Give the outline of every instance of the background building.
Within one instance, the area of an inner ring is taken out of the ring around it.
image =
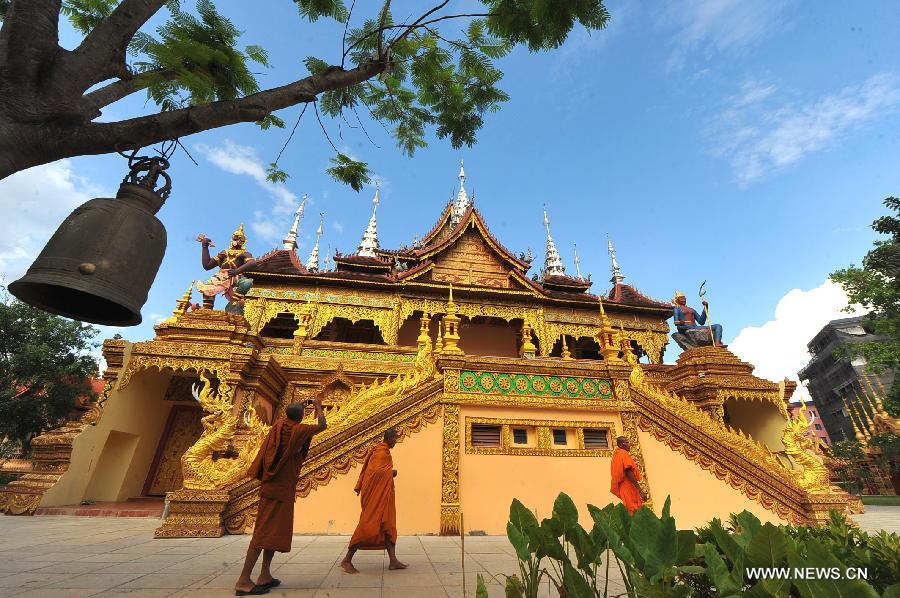
[[[806,407],[805,416],[812,424],[807,431],[806,435],[814,439],[818,439],[830,446],[831,440],[819,414],[818,409],[813,401],[803,401],[796,403],[791,403],[790,412],[792,418],[798,417],[803,405]]]
[[[800,380],[807,386],[826,432],[832,442],[855,438],[861,441],[875,432],[875,417],[881,412],[881,398],[893,382],[893,374],[888,371],[878,377],[866,371],[866,360],[862,357],[850,357],[846,350],[852,345],[884,340],[867,328],[864,316],[834,320],[828,323],[807,345],[812,360],[798,373]]]

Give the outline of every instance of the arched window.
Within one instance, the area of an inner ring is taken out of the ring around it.
[[[324,326],[314,340],[348,343],[375,344],[386,344],[380,331],[375,325],[373,320],[361,320],[355,323],[345,318],[337,317]]]
[[[298,322],[294,315],[288,312],[281,312],[269,321],[260,332],[260,336],[272,338],[292,339],[298,327]]]

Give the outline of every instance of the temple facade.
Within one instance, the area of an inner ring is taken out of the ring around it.
[[[282,247],[257,258],[242,274],[252,279],[252,288],[241,287],[226,310],[196,305],[190,288],[150,342],[105,341],[104,392],[86,415],[33,440],[34,459],[17,480],[0,490],[0,509],[11,514],[31,514],[40,508],[165,495],[168,508],[157,537],[208,536],[246,532],[254,523],[258,484],[244,475],[270,425],[290,403],[322,396],[329,426],[313,442],[297,488],[295,532],[351,533],[360,509],[353,487],[364,455],[390,426],[400,430],[394,453],[400,534],[457,534],[463,513],[466,530],[503,534],[512,498],[548,515],[557,494],[565,490],[579,506],[611,502],[610,463],[616,436],[628,437],[652,506],[661,506],[669,495],[679,525],[690,527],[746,509],[771,522],[814,523],[847,506],[848,495],[829,485],[827,472],[809,444],[806,417],[791,418],[787,405],[795,384],[763,380],[724,347],[710,346],[685,351],[674,365],[663,364],[673,304],[648,297],[625,281],[610,241],[611,285],[592,294],[593,282],[567,270],[558,252],[545,211],[546,247],[543,267],[532,275],[532,255],[512,254],[491,232],[468,193],[462,168],[459,189],[432,227],[410,247],[386,249],[379,243],[377,225],[378,192],[358,247],[352,253],[328,255],[320,267],[319,239],[306,261],[296,253],[296,240],[305,204],[301,204]]]

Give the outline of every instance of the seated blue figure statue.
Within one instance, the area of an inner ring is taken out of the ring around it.
[[[707,329],[711,328],[715,342],[715,346],[722,346],[722,327],[718,324],[712,324],[706,327],[707,315],[706,310],[699,312],[686,305],[686,298],[684,294],[680,292],[676,292],[673,303],[675,303],[674,318],[674,323],[679,333],[685,334],[687,330]],[[708,304],[705,300],[701,302],[705,308]]]

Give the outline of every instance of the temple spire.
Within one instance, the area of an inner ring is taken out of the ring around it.
[[[550,232],[550,223],[545,206],[544,211],[544,217],[543,221],[547,232],[547,238],[545,262],[543,276],[566,276],[565,269]]]
[[[460,185],[456,200],[455,201],[451,218],[451,224],[455,225],[459,222],[467,209],[472,205],[472,201],[469,197],[465,189],[465,182],[466,178],[463,161],[461,159],[461,163],[459,175]]]
[[[377,236],[377,222],[376,218],[379,201],[379,188],[376,184],[376,191],[373,200],[373,212],[367,227],[357,250],[357,255],[368,257],[376,257],[376,252],[379,248],[379,244]]]
[[[324,272],[328,272],[332,270],[332,259],[331,255],[332,253],[330,243],[327,249],[326,257],[324,261]]]
[[[293,223],[287,236],[283,241],[283,248],[286,250],[295,250],[297,246],[297,236],[300,224],[303,218],[306,204],[308,199],[307,195],[305,193],[301,202],[295,213]]]
[[[621,273],[619,265],[617,261],[616,251],[608,235],[608,250],[611,262],[611,270],[612,276],[610,280],[614,285],[621,284],[625,278]]]
[[[319,242],[324,230],[324,213],[320,213],[320,222],[316,232],[316,241],[305,266],[307,270],[314,272],[319,271]]]
[[[579,280],[584,280],[580,269],[580,259],[577,253],[577,244],[573,244],[574,262],[576,269],[577,276]]]

